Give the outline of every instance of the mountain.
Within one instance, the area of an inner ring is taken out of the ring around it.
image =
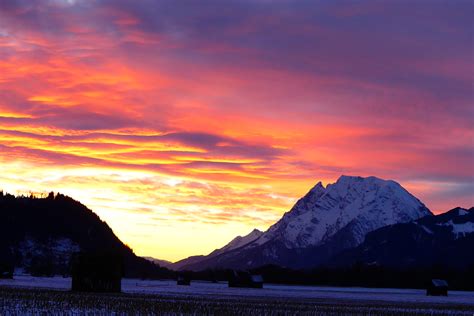
[[[284,214],[282,218],[258,238],[244,246],[234,249],[223,251],[216,255],[194,257],[188,262],[178,267],[182,269],[199,270],[210,268],[251,268],[267,264],[272,264],[294,268],[310,267],[321,264],[342,250],[355,247],[362,243],[367,233],[388,225],[409,222],[432,214],[425,205],[394,181],[370,177],[341,176],[335,184],[330,184],[325,187],[320,182],[295,204],[291,210]]]
[[[76,252],[112,253],[119,254],[123,258],[124,270],[125,275],[131,277],[160,277],[171,275],[169,271],[135,255],[131,249],[120,241],[107,224],[85,206],[69,197],[59,194],[55,195],[51,193],[46,198],[24,197],[18,197],[0,192],[0,258],[0,262],[6,262],[33,274],[43,275],[60,274],[68,274],[70,269],[69,263],[72,254]]]
[[[166,260],[159,259],[151,257],[142,257],[145,259],[162,267],[168,268],[173,265],[173,262]]]
[[[233,240],[223,247],[219,249],[213,251],[210,255],[214,256],[229,251],[242,247],[254,241],[264,234],[263,233],[263,232],[257,229],[255,229],[247,235],[243,236],[238,236],[235,238]]]
[[[446,266],[459,269],[474,265],[474,251],[472,251],[474,243],[474,208],[464,209],[459,207],[440,215],[427,217],[408,223],[397,224],[384,227],[369,233],[363,243],[357,247],[343,252],[333,258],[331,264],[337,266],[349,266],[355,263],[388,267],[406,268],[417,267]]]
[[[181,270],[185,267],[199,262],[205,259],[212,258],[229,251],[240,248],[254,241],[260,237],[264,233],[258,229],[254,229],[253,231],[248,234],[244,236],[237,236],[231,241],[223,247],[215,250],[206,256],[200,255],[202,256],[192,256],[185,259],[179,261],[169,266],[171,268],[177,270]]]

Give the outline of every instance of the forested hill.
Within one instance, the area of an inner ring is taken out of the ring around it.
[[[123,259],[125,277],[162,277],[173,276],[170,271],[135,255],[132,250],[117,237],[109,226],[92,211],[79,202],[65,195],[51,193],[44,198],[22,196],[18,197],[0,192],[0,261],[14,263],[15,267],[24,269],[28,272],[40,274],[62,273],[67,274],[70,267],[69,260],[72,254],[76,252],[113,253],[120,254]]]

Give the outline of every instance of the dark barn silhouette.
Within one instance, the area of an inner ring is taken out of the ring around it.
[[[13,279],[14,267],[12,264],[4,263],[0,263],[0,279]]]
[[[122,262],[122,258],[120,255],[112,254],[98,254],[78,253],[73,256],[72,261],[72,291],[91,292],[121,292],[121,279],[123,271]]]
[[[0,279],[12,279],[13,277],[14,272],[15,264],[14,256],[11,249],[5,241],[0,238]]]
[[[228,284],[229,287],[236,287],[259,288],[263,288],[263,279],[261,275],[253,275],[246,271],[237,271],[233,270],[230,274]]]
[[[188,273],[180,273],[177,278],[177,285],[184,285],[189,286],[191,283],[191,275]]]
[[[448,284],[445,280],[437,279],[432,279],[429,283],[427,289],[427,295],[430,296],[448,296]]]

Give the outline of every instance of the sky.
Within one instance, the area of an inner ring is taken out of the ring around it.
[[[50,0],[0,0],[0,189],[13,194],[42,194],[51,191],[67,194],[94,210],[135,253],[173,261],[195,254],[206,254],[254,228],[265,230],[319,181],[332,184],[341,175],[375,176],[397,181],[437,213],[459,206],[474,206],[474,157],[473,34],[474,2],[466,0],[442,1],[284,1],[256,0],[252,1]]]

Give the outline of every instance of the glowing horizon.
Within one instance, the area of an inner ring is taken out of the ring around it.
[[[460,206],[474,206],[474,154],[471,2],[422,2],[367,2],[357,5],[351,3],[230,1],[225,3],[115,0],[27,1],[6,0],[0,4],[0,189],[10,193],[59,192],[79,200],[99,215],[135,253],[173,261],[192,255],[209,253],[239,235],[269,227],[317,182],[332,183],[342,174],[378,177],[397,181],[436,213]]]

